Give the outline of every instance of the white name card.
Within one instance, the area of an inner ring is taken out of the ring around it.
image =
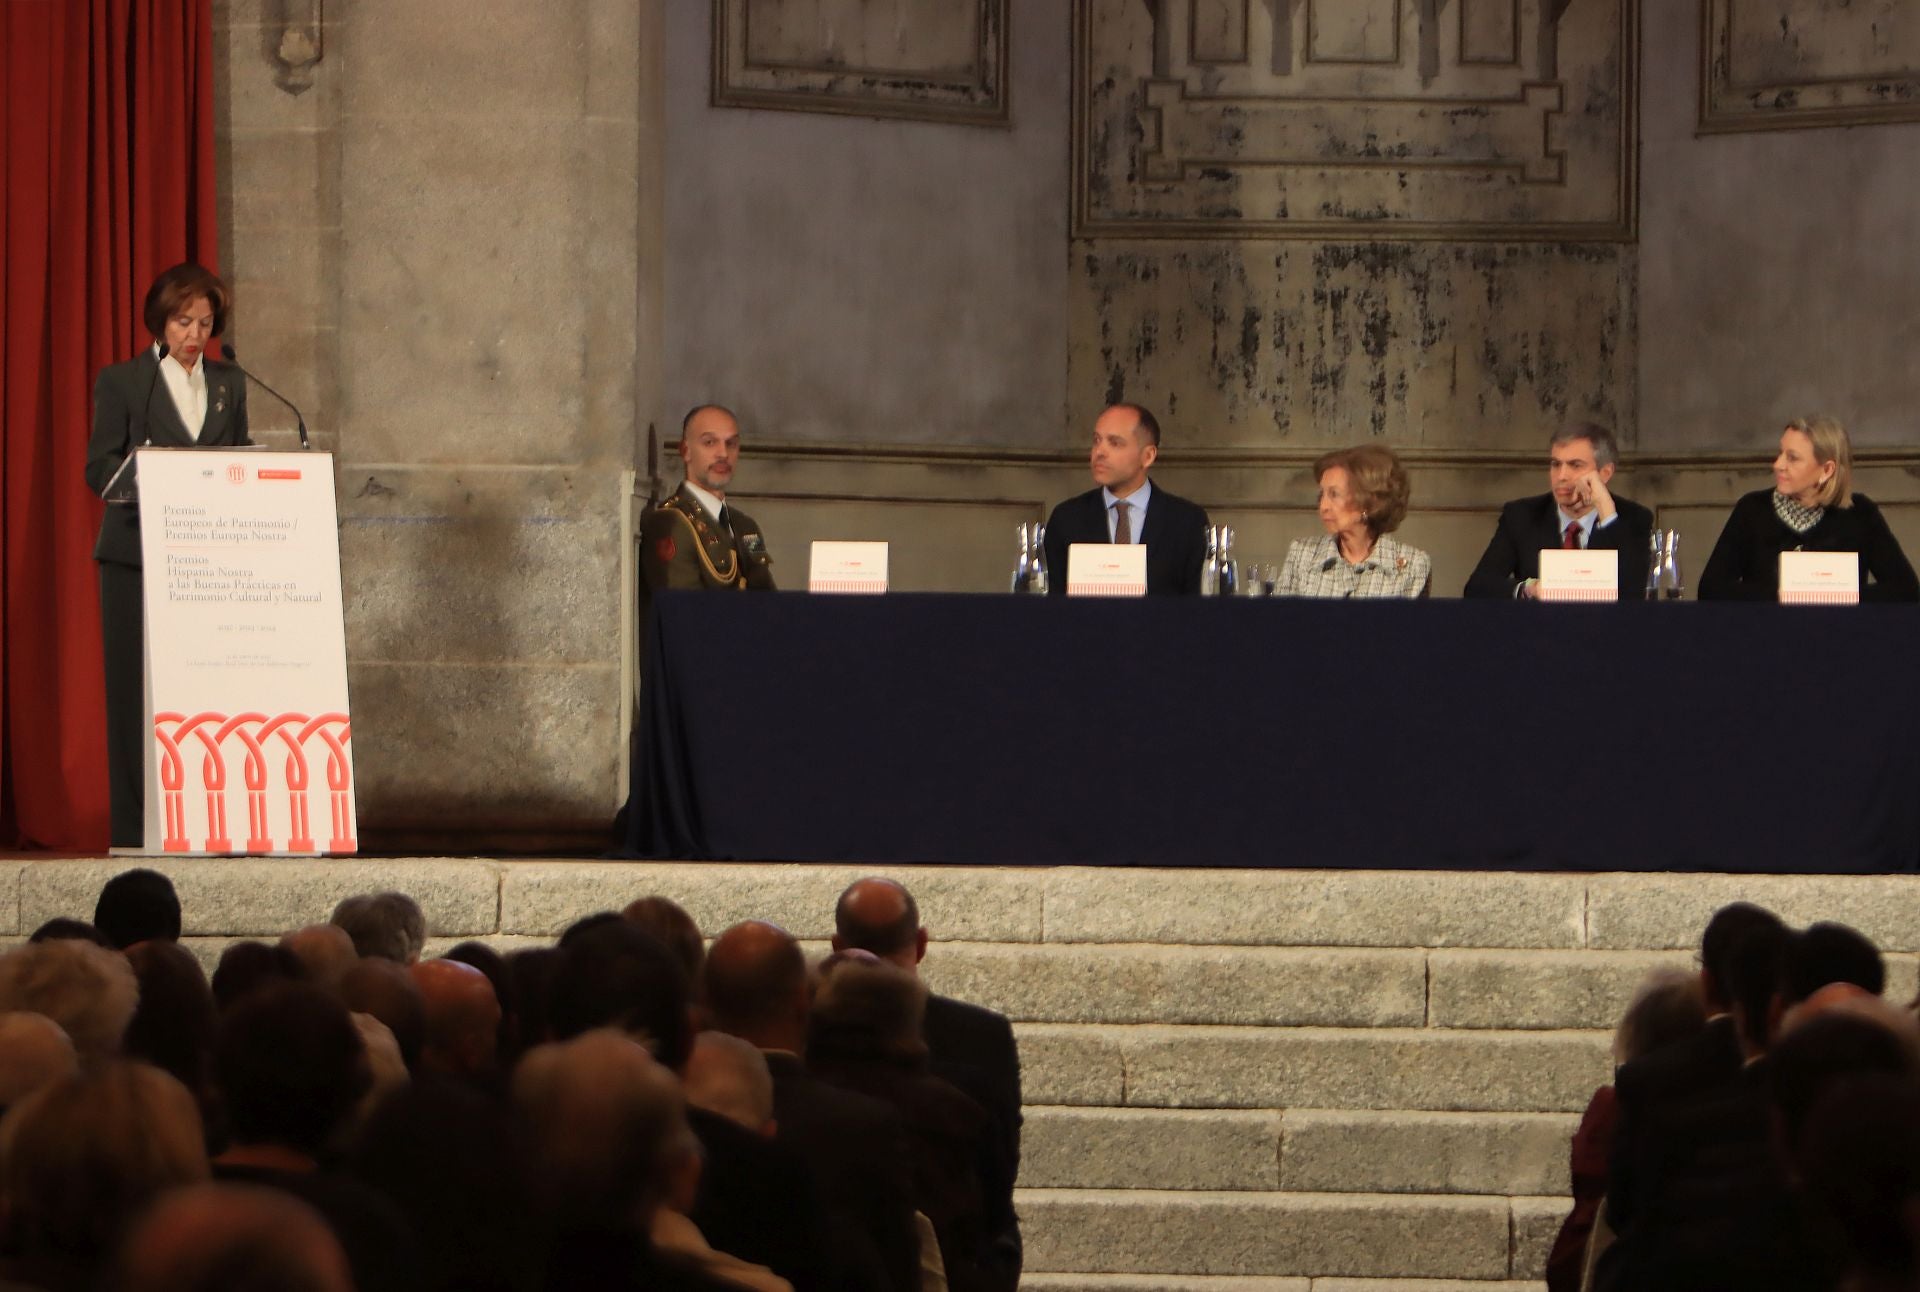
[[[1537,595],[1542,601],[1610,602],[1618,600],[1618,553],[1615,549],[1541,549]]]
[[[1143,596],[1146,592],[1146,549],[1144,544],[1075,543],[1068,547],[1067,593],[1071,596]]]
[[[888,587],[888,544],[884,542],[816,541],[811,544],[810,559],[809,591],[815,593],[850,594],[884,594]]]
[[[1780,554],[1779,583],[1779,601],[1783,604],[1856,604],[1860,601],[1858,553],[1853,552],[1786,551]]]

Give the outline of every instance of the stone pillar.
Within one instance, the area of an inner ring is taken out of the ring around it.
[[[635,461],[637,407],[655,398],[659,302],[660,0],[561,0],[537,6],[475,6],[450,0],[330,6],[316,88],[287,106],[259,84],[267,75],[272,19],[239,13],[259,0],[231,0],[224,18],[234,121],[233,216],[246,308],[259,318],[284,280],[313,292],[275,319],[290,370],[309,369],[317,395],[309,415],[339,459],[342,553],[360,807],[367,837],[556,838],[602,831],[621,800],[627,714],[621,682],[624,473]],[[278,112],[315,136],[300,176],[291,149],[239,148],[244,130]],[[284,257],[269,233],[246,224],[256,188],[285,187],[302,223],[286,230]]]

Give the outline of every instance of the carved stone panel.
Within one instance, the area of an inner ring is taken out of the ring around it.
[[[1920,120],[1920,7],[1911,0],[1703,0],[1701,132],[1723,132]]]
[[[1081,236],[1630,239],[1635,228],[1635,0],[1076,0],[1075,232]]]
[[[713,0],[713,102],[715,106],[786,109],[991,125],[1007,124],[1008,0]]]

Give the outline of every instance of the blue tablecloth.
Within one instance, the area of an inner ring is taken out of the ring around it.
[[[627,844],[633,856],[811,862],[1854,872],[1913,871],[1920,860],[1920,608],[1670,604],[1571,606],[1467,602],[1370,603],[1168,599],[1110,600],[929,595],[850,596],[662,594],[651,615]]]

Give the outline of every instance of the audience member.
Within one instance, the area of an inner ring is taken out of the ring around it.
[[[725,1117],[753,1133],[771,1136],[776,1133],[772,1077],[764,1054],[751,1043],[729,1034],[710,1030],[698,1034],[682,1081],[689,1105]]]
[[[1767,1086],[1777,1121],[1778,1146],[1787,1162],[1798,1161],[1802,1147],[1802,1129],[1815,1104],[1839,1079],[1879,1073],[1913,1080],[1920,1079],[1920,1065],[1916,1065],[1916,1025],[1889,1008],[1885,1014],[1865,1015],[1836,1008],[1805,1019],[1790,1031],[1785,1032],[1769,1052],[1766,1067]]]
[[[420,991],[407,968],[400,963],[383,957],[367,957],[356,961],[339,980],[338,996],[350,1011],[371,1016],[385,1025],[393,1035],[408,1071],[417,1071],[426,1033],[425,1007]]]
[[[1611,1241],[1611,1231],[1605,1224],[1596,1225],[1607,1188],[1607,1174],[1618,1110],[1615,1087],[1611,1083],[1597,1088],[1573,1137],[1569,1158],[1573,1205],[1548,1256],[1546,1279],[1549,1292],[1578,1292],[1591,1259]],[[1703,977],[1676,968],[1656,970],[1640,984],[1616,1028],[1611,1054],[1617,1068],[1654,1051],[1699,1036],[1706,1027],[1708,1006],[1703,991]]]
[[[98,898],[92,922],[110,946],[122,950],[147,940],[177,941],[182,930],[181,908],[174,886],[168,877],[151,869],[139,868],[116,875],[104,885]]]
[[[991,1116],[996,1160],[986,1179],[997,1266],[1005,1286],[1016,1284],[1022,1261],[1022,1243],[1012,1195],[1020,1161],[1020,1140],[1023,1114],[1018,1050],[1009,1020],[998,1012],[933,993],[927,1000],[924,1027],[932,1071],[975,1100]],[[885,878],[864,878],[844,889],[836,906],[833,949],[860,948],[916,974],[926,955],[930,939],[911,893],[901,885]]]
[[[698,925],[680,905],[665,896],[649,895],[635,900],[622,910],[621,917],[648,931],[663,943],[679,962],[697,999],[701,988],[701,977],[706,953],[704,940]]]
[[[179,1188],[161,1197],[132,1230],[121,1253],[113,1286],[123,1292],[355,1292],[346,1257],[332,1231],[311,1207],[282,1191],[239,1185],[208,1183]]]
[[[43,1014],[61,1027],[70,1039],[83,1065],[102,1061],[116,1054],[137,1005],[138,989],[134,972],[123,955],[87,941],[63,939],[30,944],[0,956],[0,1013],[17,1011]]]
[[[504,956],[483,942],[470,940],[459,943],[450,949],[440,958],[468,965],[480,971],[492,986],[500,1015],[495,1046],[498,1063],[503,1070],[511,1066],[521,1047],[517,1039],[512,968]]]
[[[804,1064],[811,989],[804,955],[791,935],[769,922],[749,921],[729,927],[714,940],[706,964],[706,999],[714,1027],[762,1049],[773,1081],[776,1139],[797,1151],[814,1173],[826,1211],[842,1287],[910,1292],[918,1285],[919,1258],[908,1144],[900,1118],[879,1101],[828,1085],[813,1075]]]
[[[455,960],[439,959],[416,962],[410,971],[424,1006],[425,1040],[420,1052],[420,1068],[437,1074],[482,1082],[490,1082],[497,1073],[498,1039],[501,1011],[490,980],[475,967]]]
[[[503,1008],[511,1017],[510,1032],[514,1039],[516,1060],[520,1053],[553,1039],[548,1012],[548,1001],[551,979],[561,960],[561,954],[555,946],[514,950],[506,958],[510,982],[509,998],[501,1001]]]
[[[410,896],[391,890],[348,897],[336,906],[329,921],[348,932],[358,956],[382,958],[409,966],[419,958],[426,936],[426,921],[420,906]]]
[[[217,1017],[213,995],[198,959],[177,943],[150,939],[134,944],[125,953],[138,983],[138,1002],[124,1036],[122,1051],[129,1057],[149,1062],[175,1077],[193,1094],[205,1118],[213,1106],[210,1072]]]
[[[49,1292],[80,1292],[94,1287],[135,1214],[169,1188],[205,1180],[208,1172],[201,1121],[191,1095],[173,1077],[145,1064],[113,1060],[39,1088],[11,1108],[0,1126],[0,1279]]]
[[[293,952],[285,947],[248,940],[231,944],[222,953],[211,976],[210,984],[217,1008],[223,1013],[258,990],[290,982],[305,981],[305,965]]]
[[[79,1061],[71,1040],[59,1025],[43,1015],[30,1012],[0,1013],[0,1115],[40,1087],[78,1072]]]
[[[1865,1073],[1835,1080],[1813,1107],[1804,1124],[1796,1161],[1809,1200],[1837,1235],[1843,1249],[1847,1292],[1910,1292],[1920,1285],[1920,1114],[1920,1085],[1905,1077]]]
[[[515,1104],[528,1129],[533,1195],[540,1201],[550,1229],[544,1287],[554,1290],[588,1288],[610,1292],[724,1288],[729,1285],[658,1252],[650,1236],[655,1212],[666,1204],[674,1169],[699,1150],[686,1120],[682,1095],[672,1073],[654,1060],[637,1040],[613,1028],[600,1028],[529,1051],[512,1080]]]
[[[30,944],[63,940],[81,940],[114,950],[106,937],[90,923],[67,917],[56,917],[46,921],[31,934],[28,940]]]
[[[340,979],[358,958],[351,936],[336,923],[306,925],[282,936],[279,945],[298,959],[304,967],[306,980],[329,990],[336,989]]]

